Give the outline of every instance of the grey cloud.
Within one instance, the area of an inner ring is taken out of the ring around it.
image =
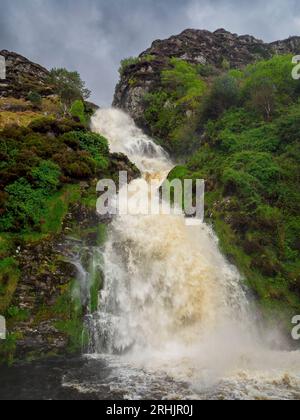
[[[0,49],[4,48],[16,51],[49,68],[62,66],[79,71],[93,93],[93,100],[102,105],[109,105],[112,99],[113,90],[118,78],[118,68],[120,60],[125,57],[138,54],[150,45],[153,40],[176,34],[189,27],[213,30],[222,27],[237,33],[249,33],[268,41],[287,37],[293,34],[299,34],[300,20],[300,2],[296,0],[273,0],[269,2],[261,0],[167,0],[25,0],[0,0]]]

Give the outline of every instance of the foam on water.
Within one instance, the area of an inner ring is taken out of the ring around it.
[[[99,305],[99,311],[89,321],[92,334],[91,352],[115,361],[115,368],[123,372],[139,372],[140,377],[151,378],[168,386],[164,378],[171,378],[179,384],[187,383],[190,388],[189,392],[184,391],[181,396],[187,398],[195,394],[200,398],[287,398],[299,396],[300,382],[300,352],[272,351],[257,331],[254,305],[249,303],[238,271],[226,261],[219,250],[217,239],[208,225],[187,226],[183,215],[133,216],[129,215],[115,217],[103,255],[105,282]],[[128,115],[116,109],[98,110],[92,120],[92,129],[108,138],[112,152],[123,152],[140,168],[144,179],[156,177],[159,185],[173,165],[167,154],[139,129]],[[276,335],[276,344],[282,340]],[[215,392],[210,390],[214,384]]]

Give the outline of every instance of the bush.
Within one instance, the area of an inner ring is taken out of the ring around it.
[[[176,100],[178,104],[187,104],[193,107],[197,105],[199,99],[204,93],[206,88],[206,84],[200,77],[196,66],[180,59],[174,58],[169,61],[173,68],[169,70],[164,70],[162,73],[162,84],[170,91],[172,96]]]
[[[208,77],[216,75],[216,70],[213,65],[207,64],[201,64],[197,65],[197,70],[198,74],[202,77]]]
[[[299,82],[294,80],[291,76],[291,74],[293,67],[291,54],[285,56],[274,56],[271,60],[260,61],[247,67],[244,71],[244,76],[242,92],[244,99],[249,99],[253,93],[257,90],[257,87],[267,86],[272,87],[276,92],[277,100],[285,102],[288,98],[297,99],[297,93],[299,90]]]
[[[121,63],[119,70],[119,74],[122,76],[125,72],[128,67],[139,63],[140,59],[137,57],[130,57],[122,60]]]
[[[59,166],[54,163],[50,161],[41,161],[38,167],[32,169],[32,176],[35,181],[37,187],[42,189],[46,192],[50,193],[56,191],[59,185],[59,180],[61,173]]]
[[[107,169],[109,164],[108,160],[109,150],[108,142],[105,138],[98,134],[89,132],[71,132],[64,135],[62,138],[63,141],[68,143],[76,141],[79,144],[80,148],[90,153],[97,165],[97,168],[101,170]]]
[[[158,92],[145,95],[146,110],[144,115],[148,126],[149,126],[153,135],[162,139],[166,139],[170,134],[177,126],[181,124],[183,119],[178,108],[177,108],[175,103],[171,100],[167,92],[163,91],[158,91]]]
[[[40,189],[34,190],[26,179],[22,178],[12,184],[6,187],[5,191],[10,195],[6,205],[7,213],[0,219],[0,230],[5,231],[12,229],[17,230],[30,226],[35,226],[40,223],[46,199],[46,195],[44,191]]]
[[[42,103],[42,97],[38,92],[34,91],[33,91],[31,92],[30,92],[27,98],[35,107],[40,107]]]
[[[77,130],[85,130],[85,126],[82,124],[74,121],[70,119],[62,119],[58,120],[51,117],[42,117],[36,119],[29,125],[28,129],[34,132],[42,134],[52,134],[56,136],[72,131]]]
[[[215,119],[222,115],[226,110],[239,104],[240,94],[239,86],[237,81],[233,76],[226,75],[216,79],[212,87],[211,91],[205,100],[203,106],[203,115],[205,120],[211,119]]]
[[[70,112],[71,116],[78,119],[82,124],[86,125],[87,123],[87,119],[85,113],[85,107],[83,101],[80,100],[74,101],[71,107]]]
[[[40,231],[44,220],[45,212],[49,202],[63,184],[88,179],[101,173],[108,176],[109,158],[108,141],[99,135],[83,130],[83,126],[70,119],[56,120],[49,118],[38,118],[28,128],[12,127],[3,130],[0,135],[0,231],[6,232],[11,231],[15,232],[36,230]]]

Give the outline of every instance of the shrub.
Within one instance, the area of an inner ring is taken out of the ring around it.
[[[218,118],[222,114],[228,109],[235,106],[239,104],[240,93],[239,86],[237,81],[233,76],[226,75],[216,79],[213,85],[209,94],[206,98],[203,105],[203,115],[205,120]]]
[[[276,109],[276,89],[270,80],[261,80],[253,87],[253,91],[251,93],[251,98],[249,102],[250,107],[255,111],[261,114],[266,120],[270,120],[274,114]]]
[[[140,59],[137,57],[130,57],[122,60],[120,66],[119,70],[119,74],[122,76],[125,72],[128,67],[139,63]]]
[[[197,66],[197,70],[198,74],[202,77],[207,77],[216,75],[216,70],[213,65],[207,64],[198,64]]]
[[[145,95],[144,99],[146,104],[145,119],[148,125],[151,129],[153,135],[160,138],[164,138],[168,137],[171,132],[182,122],[182,117],[179,110],[174,102],[170,98],[167,92],[163,91],[158,91],[158,92]]]
[[[7,213],[1,218],[0,225],[0,229],[4,231],[14,228],[17,230],[21,228],[21,229],[27,226],[34,226],[38,224],[42,216],[42,211],[44,207],[46,198],[44,191],[40,189],[34,190],[26,179],[22,178],[5,188],[6,192],[10,195],[6,205]]]
[[[27,98],[35,107],[40,107],[42,103],[42,97],[38,92],[34,91],[33,91],[31,92],[30,92]]]
[[[84,104],[82,100],[78,100],[74,102],[73,103],[71,107],[70,112],[70,114],[73,116],[71,117],[77,118],[83,125],[87,124],[87,119],[85,113],[85,108]]]
[[[56,191],[59,184],[59,180],[61,173],[59,166],[54,163],[50,161],[41,161],[38,167],[32,169],[32,176],[35,181],[37,187],[42,189],[46,192],[50,193]]]
[[[65,135],[61,138],[65,142],[77,141],[83,151],[84,150],[90,153],[97,165],[98,169],[102,170],[107,169],[108,165],[108,161],[109,149],[108,142],[105,138],[98,134],[89,132],[77,132],[71,132]]]
[[[245,99],[249,99],[253,93],[257,90],[257,87],[267,86],[272,87],[276,92],[277,99],[280,101],[285,101],[287,97],[295,99],[297,92],[299,89],[299,82],[294,80],[291,76],[291,74],[293,67],[291,55],[281,56],[276,55],[272,59],[258,62],[250,65],[244,70],[244,77],[242,93]]]
[[[280,138],[285,145],[291,144],[293,142],[299,142],[300,138],[300,106],[298,105],[292,108],[290,112],[285,113],[285,115],[280,117],[276,122],[276,124]]]
[[[162,73],[162,83],[167,89],[171,91],[172,95],[178,104],[187,104],[194,106],[198,103],[198,99],[204,94],[206,87],[205,82],[201,79],[197,70],[197,66],[191,64],[186,61],[180,59],[174,58],[169,61],[173,68],[172,69],[164,70]]]
[[[85,130],[85,126],[70,119],[62,119],[58,120],[51,117],[42,117],[36,119],[29,125],[28,129],[34,132],[44,134],[53,134],[56,136],[72,131],[77,130]]]
[[[253,176],[243,171],[235,169],[229,168],[224,171],[222,180],[224,185],[224,189],[225,195],[236,195],[242,198],[248,199],[252,199],[256,202],[260,202],[258,196],[256,192],[259,186],[258,180]]]

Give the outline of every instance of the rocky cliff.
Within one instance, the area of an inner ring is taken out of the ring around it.
[[[151,47],[141,54],[136,62],[126,67],[121,75],[121,79],[116,89],[113,105],[126,111],[141,125],[143,125],[144,99],[145,94],[156,89],[160,83],[160,72],[169,66],[169,60],[174,57],[182,59],[194,64],[211,65],[221,72],[224,67],[239,68],[258,60],[270,58],[275,54],[298,54],[300,50],[300,37],[292,37],[286,40],[266,43],[249,35],[238,36],[223,29],[219,29],[213,33],[205,30],[198,30],[188,29],[178,35],[165,40],[154,41]]]
[[[6,62],[6,80],[0,80],[0,98],[5,97],[13,97],[18,99],[22,98],[26,98],[30,91],[35,91],[44,96],[48,96],[53,94],[53,89],[47,81],[49,74],[48,70],[39,65],[32,62],[20,55],[6,50],[0,51],[0,56],[4,57]]]

